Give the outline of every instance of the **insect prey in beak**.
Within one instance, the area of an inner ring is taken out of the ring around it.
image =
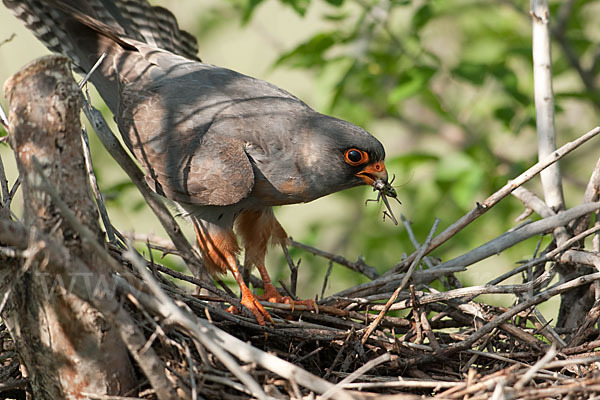
[[[378,203],[381,199],[385,205],[387,210],[384,210],[383,215],[384,222],[386,216],[392,220],[395,225],[398,225],[398,222],[396,218],[393,213],[388,200],[388,197],[395,199],[400,205],[401,203],[397,196],[396,190],[393,188],[392,184],[395,178],[395,175],[390,182],[385,182],[380,179],[375,180],[373,184],[373,191],[378,191],[376,199],[367,199],[365,202],[366,205],[370,201]]]

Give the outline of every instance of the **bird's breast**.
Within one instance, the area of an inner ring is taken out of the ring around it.
[[[255,177],[255,183],[251,195],[259,200],[266,205],[272,206],[307,202],[315,199],[314,194],[307,182],[303,179],[299,177],[288,177],[283,179],[271,180],[261,174]]]

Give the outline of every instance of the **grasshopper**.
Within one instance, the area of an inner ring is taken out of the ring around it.
[[[365,201],[365,205],[370,201],[378,203],[382,199],[387,209],[383,213],[383,220],[387,216],[392,220],[395,225],[398,225],[398,222],[393,213],[389,204],[388,197],[395,199],[400,205],[401,203],[397,197],[397,193],[392,184],[395,178],[395,175],[389,183],[382,180],[378,179],[373,182],[373,191],[378,191],[376,199],[368,199]]]

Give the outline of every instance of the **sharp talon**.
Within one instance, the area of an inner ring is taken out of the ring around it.
[[[264,326],[265,324],[265,320],[272,325],[275,325],[273,320],[271,316],[259,302],[257,298],[249,290],[243,292],[241,301],[242,305],[252,313],[256,320],[259,325]]]
[[[238,308],[232,305],[226,309],[226,312],[228,312],[235,315],[238,315],[240,312]]]
[[[265,283],[264,288],[264,294],[262,295],[256,296],[258,300],[267,301],[272,303],[285,304],[290,304],[291,308],[291,312],[294,312],[296,305],[303,305],[307,307],[309,311],[318,310],[317,306],[315,301],[311,299],[305,300],[299,300],[297,301],[288,296],[282,296],[271,283]]]
[[[267,321],[273,326],[275,326],[275,324],[272,318],[268,312],[267,315]]]

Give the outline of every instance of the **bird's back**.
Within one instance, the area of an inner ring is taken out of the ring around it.
[[[80,72],[88,72],[105,51],[109,57],[101,64],[99,73],[94,74],[91,79],[110,108],[114,113],[118,104],[118,74],[125,79],[134,79],[139,69],[130,67],[142,61],[134,46],[128,44],[127,40],[137,41],[198,62],[196,38],[180,29],[174,16],[165,8],[149,6],[147,0],[2,0],[15,16],[23,21],[27,27],[49,50],[68,56],[73,62],[76,69]]]

